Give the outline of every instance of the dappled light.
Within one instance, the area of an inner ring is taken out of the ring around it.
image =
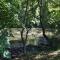
[[[60,60],[60,0],[0,0],[0,60]]]

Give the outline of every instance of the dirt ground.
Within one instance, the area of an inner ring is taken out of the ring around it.
[[[47,52],[43,52],[36,54],[32,54],[30,55],[31,54],[23,56],[17,58],[11,59],[14,60],[60,60],[60,50],[56,50],[58,51]]]

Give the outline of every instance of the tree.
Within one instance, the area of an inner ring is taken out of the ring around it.
[[[46,8],[45,10],[46,6],[46,1],[44,0],[45,1],[41,0],[38,0],[38,2],[40,13],[39,12],[40,18],[40,22],[43,34],[43,36],[47,39],[48,39],[45,33],[45,29],[43,21],[47,19],[45,16],[46,15],[47,17],[46,12]]]

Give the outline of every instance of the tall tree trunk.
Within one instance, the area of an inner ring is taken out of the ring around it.
[[[21,32],[21,37],[23,41],[24,50],[24,54],[26,54],[26,42],[27,36],[26,34],[26,39],[23,39],[23,32],[25,28],[23,28],[23,30]],[[27,18],[28,14],[27,16],[28,4],[28,0],[26,0],[26,7],[24,19],[25,25],[26,28],[27,20]],[[28,32],[27,33],[28,35]]]
[[[45,3],[45,0],[38,0],[38,3],[40,11],[39,16],[40,14],[40,22],[43,34],[43,35],[47,40],[47,37],[45,33],[45,28],[43,24],[43,20],[45,19],[44,16],[44,12],[43,14],[44,10],[43,10],[45,6],[44,7]]]

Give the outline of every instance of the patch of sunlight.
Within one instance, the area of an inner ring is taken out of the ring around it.
[[[46,35],[52,37],[50,36],[54,36],[54,33],[50,32],[47,32],[46,30]]]
[[[49,11],[56,10],[54,11],[59,11],[60,9],[60,7],[56,7],[58,8],[49,8]]]
[[[39,6],[36,10],[36,16],[40,15],[39,14]]]
[[[44,57],[43,56],[39,54],[39,55],[36,56],[35,59],[39,59]]]
[[[58,32],[58,28],[57,30],[56,28],[55,33]]]
[[[56,55],[60,54],[60,50],[59,50],[52,52],[47,55],[51,56],[58,56]]]

